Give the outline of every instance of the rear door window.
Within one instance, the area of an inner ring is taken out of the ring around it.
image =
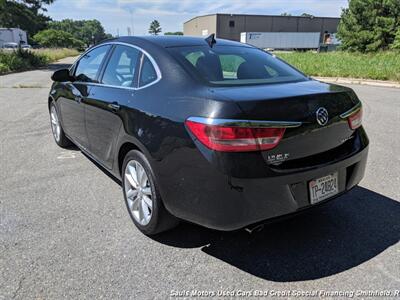
[[[77,81],[86,82],[97,82],[96,79],[102,63],[107,53],[111,46],[109,45],[105,45],[96,48],[83,55],[78,62],[75,71],[75,76]]]
[[[105,69],[104,74],[102,79],[102,83],[109,85],[115,86],[126,87],[133,87],[134,85],[135,71],[138,64],[138,59],[141,52],[137,49],[129,46],[117,45],[114,50],[108,63]]]

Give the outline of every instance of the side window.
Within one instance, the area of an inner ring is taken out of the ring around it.
[[[196,66],[196,64],[199,58],[205,56],[205,54],[201,51],[196,51],[192,52],[190,52],[184,56],[193,66]]]
[[[98,47],[87,53],[80,59],[75,70],[75,76],[77,81],[90,82],[95,82],[95,78],[106,55],[106,54],[110,47],[109,45],[108,45]]]
[[[109,85],[127,87],[131,87],[133,83],[135,71],[137,64],[138,57],[140,53],[140,51],[132,47],[127,46],[117,45],[113,52],[106,68],[102,79],[102,83]]]
[[[149,59],[145,54],[144,57],[140,75],[139,84],[140,87],[144,86],[156,80],[157,78],[157,74],[155,70],[153,65]]]

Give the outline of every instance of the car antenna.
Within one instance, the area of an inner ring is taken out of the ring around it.
[[[216,45],[215,35],[213,32],[212,34],[208,36],[205,40],[210,47],[212,48],[215,43]]]

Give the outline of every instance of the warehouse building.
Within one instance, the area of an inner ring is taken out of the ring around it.
[[[241,32],[320,32],[320,42],[322,42],[325,33],[336,33],[341,18],[325,17],[313,17],[291,16],[254,15],[236,14],[210,14],[212,15],[197,16],[184,23],[184,35],[202,36],[206,36],[214,32],[218,38],[240,41]]]

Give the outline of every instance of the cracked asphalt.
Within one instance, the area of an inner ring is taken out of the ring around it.
[[[351,85],[364,103],[364,124],[371,141],[367,173],[359,187],[326,205],[292,219],[268,225],[260,232],[250,234],[243,230],[235,232],[219,232],[184,223],[174,230],[152,238],[142,235],[133,225],[126,210],[120,186],[77,149],[65,150],[55,145],[51,133],[47,108],[47,100],[51,72],[60,65],[46,69],[0,76],[0,299],[109,299],[113,298],[132,299],[166,298],[192,290],[211,292],[224,291],[228,292],[267,291],[272,298],[274,291],[361,291],[374,290],[395,292],[400,286],[400,89]],[[70,58],[61,63],[71,63]]]

